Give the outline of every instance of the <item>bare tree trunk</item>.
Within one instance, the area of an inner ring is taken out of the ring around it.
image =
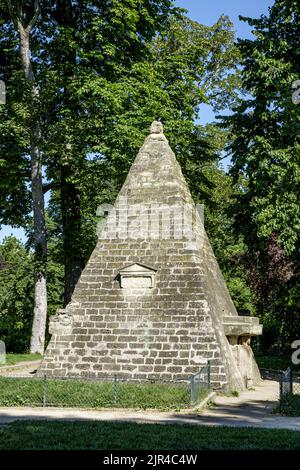
[[[20,49],[23,69],[27,83],[30,88],[31,98],[31,110],[32,114],[30,128],[31,166],[31,178],[33,210],[35,252],[34,275],[34,284],[35,288],[34,297],[34,313],[30,348],[30,352],[43,354],[44,350],[47,310],[47,296],[46,277],[47,247],[44,208],[44,198],[42,182],[42,167],[40,147],[41,135],[41,128],[39,118],[39,112],[40,100],[39,89],[36,84],[30,56],[30,35],[37,20],[40,14],[39,0],[34,0],[34,12],[32,18],[26,27],[22,21],[22,2],[13,2],[7,0],[7,2],[11,17],[19,34],[20,40]]]
[[[33,211],[34,229],[35,251],[34,288],[34,312],[30,348],[30,353],[39,353],[43,354],[44,350],[45,337],[47,313],[47,298],[46,275],[47,247],[44,208],[44,198],[42,182],[42,169],[39,142],[41,134],[40,124],[37,122],[32,125],[31,132],[31,179],[32,191]]]

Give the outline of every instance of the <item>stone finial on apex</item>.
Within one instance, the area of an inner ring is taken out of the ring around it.
[[[153,121],[150,128],[150,134],[163,134],[163,126],[161,122],[157,121]]]

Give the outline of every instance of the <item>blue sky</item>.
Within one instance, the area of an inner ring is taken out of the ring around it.
[[[262,14],[268,13],[268,8],[274,4],[274,0],[205,0],[175,0],[176,5],[188,10],[188,16],[192,19],[200,23],[210,26],[214,24],[222,14],[227,15],[233,23],[236,36],[242,38],[249,38],[253,37],[251,33],[251,27],[246,23],[239,20],[239,15],[253,18],[257,18]],[[214,120],[214,114],[209,106],[204,104],[200,108],[200,123],[204,124]]]
[[[268,12],[268,7],[274,5],[274,0],[203,0],[175,0],[176,5],[187,9],[189,12],[188,16],[192,19],[207,25],[213,25],[222,14],[228,15],[233,23],[238,36],[243,38],[251,36],[251,31],[248,25],[238,20],[239,15],[255,18],[259,17],[260,15]]]
[[[238,19],[239,15],[256,18],[263,14],[268,12],[268,8],[274,4],[274,0],[253,0],[249,1],[243,0],[175,0],[176,5],[184,8],[188,10],[188,16],[194,20],[207,25],[213,25],[222,14],[228,15],[234,25],[237,37],[246,38],[251,38],[251,28],[246,24]],[[12,234],[25,241],[26,239],[23,229],[15,229],[8,226],[2,226],[0,233],[0,243],[4,237]],[[203,105],[200,109],[200,122],[204,124],[214,120],[214,115],[209,106]]]

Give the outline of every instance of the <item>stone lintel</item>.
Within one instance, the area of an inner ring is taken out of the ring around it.
[[[120,280],[120,287],[123,288],[137,289],[142,288],[153,288],[155,279],[156,270],[150,267],[136,263],[126,267],[120,270],[119,274]]]
[[[228,316],[223,318],[223,322],[224,332],[226,336],[258,336],[262,334],[262,325],[259,324],[259,320],[257,317],[237,316]]]

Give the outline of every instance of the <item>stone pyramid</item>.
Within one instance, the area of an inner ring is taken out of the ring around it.
[[[261,334],[262,329],[257,318],[238,315],[224,281],[205,231],[202,219],[193,202],[190,192],[179,165],[164,135],[161,123],[155,121],[130,170],[113,208],[109,208],[105,224],[100,231],[97,244],[78,282],[71,300],[67,307],[51,317],[49,330],[52,335],[40,369],[37,373],[57,377],[75,376],[102,377],[116,375],[130,379],[158,379],[169,380],[186,378],[200,369],[209,360],[211,364],[211,383],[215,389],[239,390],[253,384],[260,377],[250,346],[250,336]]]

